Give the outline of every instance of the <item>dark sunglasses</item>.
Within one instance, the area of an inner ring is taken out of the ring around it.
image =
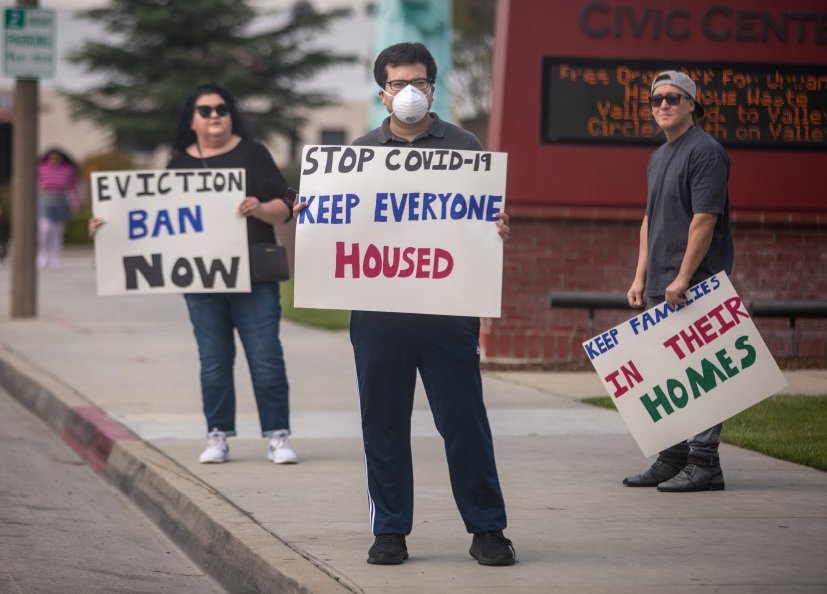
[[[220,104],[215,106],[199,105],[195,106],[195,109],[200,116],[204,118],[209,118],[214,110],[217,116],[222,117],[228,115],[229,111],[229,107],[225,104]]]
[[[652,95],[650,98],[650,103],[651,107],[660,107],[664,98],[669,106],[675,106],[679,104],[682,97],[686,96],[678,93],[666,93],[659,95]]]

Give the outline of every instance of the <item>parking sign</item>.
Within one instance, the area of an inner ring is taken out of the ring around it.
[[[55,51],[55,14],[53,10],[23,8],[18,7],[4,9],[4,71],[8,76],[27,79],[50,78],[54,76]]]

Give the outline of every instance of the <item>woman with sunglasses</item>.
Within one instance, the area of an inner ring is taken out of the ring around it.
[[[236,435],[235,419],[236,399],[233,368],[235,355],[234,329],[238,333],[246,354],[261,425],[262,436],[269,439],[268,459],[277,464],[295,463],[299,460],[290,445],[288,386],[279,329],[281,312],[279,282],[256,282],[254,277],[250,293],[188,293],[185,297],[198,348],[201,366],[200,376],[204,413],[206,417],[207,446],[199,458],[200,463],[222,463],[229,459],[228,437]],[[274,225],[287,223],[292,216],[292,204],[287,200],[288,184],[265,146],[250,137],[238,111],[236,101],[228,91],[213,82],[197,87],[184,102],[173,143],[169,169],[244,168],[246,173],[246,196],[239,205],[238,213],[246,218],[249,244],[275,242]]]
[[[198,459],[202,463],[222,463],[230,459],[227,437],[236,436],[235,418],[236,398],[234,383],[235,331],[239,334],[247,358],[263,436],[269,439],[267,458],[277,464],[297,464],[298,458],[290,444],[288,384],[279,332],[281,312],[279,282],[258,282],[252,277],[251,293],[187,293],[185,297],[199,352],[202,399],[207,429],[207,446]],[[209,83],[197,87],[184,102],[175,133],[168,169],[241,168],[245,169],[247,194],[237,210],[246,220],[249,245],[275,243],[274,225],[287,223],[293,217],[291,189],[265,146],[251,138],[245,127],[233,95],[216,83]],[[105,221],[94,216],[89,222],[88,232],[91,238]]]

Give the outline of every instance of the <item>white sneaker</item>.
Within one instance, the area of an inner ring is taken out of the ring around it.
[[[215,428],[208,433],[207,445],[206,449],[202,452],[199,458],[199,463],[223,463],[229,459],[229,447],[225,433]]]
[[[277,464],[293,464],[298,463],[298,457],[291,447],[287,436],[278,436],[270,438],[268,452],[268,459]]]

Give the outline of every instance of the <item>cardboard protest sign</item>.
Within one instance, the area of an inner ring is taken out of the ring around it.
[[[686,291],[687,303],[674,310],[664,302],[583,343],[584,348],[617,408],[645,456],[649,456],[705,430],[783,389],[786,381],[758,332],[752,319],[726,274],[722,271]]]
[[[506,154],[475,151],[374,147],[309,146],[304,148],[299,201],[309,204],[298,216],[296,240],[294,303],[296,307],[384,311],[500,317],[501,307],[503,247],[495,223],[497,213],[505,209]]]
[[[110,295],[222,291],[227,292],[250,292],[246,220],[236,211],[246,195],[244,169],[203,169],[198,170],[147,170],[102,172],[92,174],[91,185],[93,215],[106,221],[95,233],[95,251],[98,295]]]

